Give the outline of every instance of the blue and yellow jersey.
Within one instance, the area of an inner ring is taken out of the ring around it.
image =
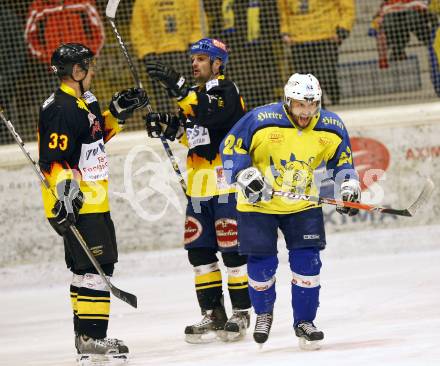
[[[104,144],[121,130],[116,118],[111,115],[109,111],[102,113],[95,96],[90,92],[86,92],[82,98],[77,98],[73,89],[64,84],[41,105],[38,132],[39,166],[54,193],[57,183],[66,179],[73,179],[77,180],[84,195],[84,204],[79,214],[109,212],[108,191],[108,163]],[[55,203],[55,196],[42,185],[43,202],[46,215],[49,219],[54,216],[51,211]]]
[[[255,109],[245,115],[232,129],[223,141],[220,148],[225,174],[229,183],[235,182],[237,174],[243,169],[253,166],[260,170],[267,181],[275,190],[290,191],[306,194],[317,195],[317,189],[314,182],[314,172],[323,162],[336,181],[341,182],[346,178],[358,179],[354,169],[352,153],[348,134],[346,128],[340,118],[334,113],[321,109],[320,114],[314,117],[307,128],[302,129],[296,126],[282,103],[273,103]],[[273,214],[285,214],[297,212],[316,207],[316,203],[304,201],[294,201],[281,197],[275,197],[269,201],[250,204],[240,192],[238,197],[237,210],[244,212],[250,211]]]
[[[245,113],[245,108],[243,100],[236,85],[231,81],[226,79],[222,75],[217,78],[209,81],[202,87],[194,87],[190,92],[187,97],[178,102],[181,112],[187,119],[184,138],[181,142],[187,145],[189,149],[187,159],[188,186],[187,195],[191,197],[208,197],[235,192],[235,187],[228,184],[225,176],[219,151],[220,143],[235,124]]]

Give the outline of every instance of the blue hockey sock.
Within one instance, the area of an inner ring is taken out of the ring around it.
[[[315,319],[319,302],[320,281],[319,276],[321,265],[319,249],[313,248],[302,248],[289,251],[289,261],[292,272],[292,303],[294,322],[295,326],[301,321],[312,321]]]
[[[275,286],[275,275],[278,264],[277,256],[249,256],[247,265],[248,269],[249,295],[256,314],[269,313],[273,311],[273,309],[276,297]]]

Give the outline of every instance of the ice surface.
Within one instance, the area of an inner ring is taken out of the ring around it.
[[[351,233],[332,234],[328,236],[328,248],[322,253],[323,269],[321,275],[321,302],[316,323],[326,334],[321,350],[312,352],[300,351],[292,329],[292,313],[290,305],[290,273],[286,253],[280,240],[280,264],[277,276],[277,300],[274,313],[274,322],[270,338],[262,350],[258,350],[250,332],[242,342],[226,344],[190,345],[183,341],[184,326],[200,318],[193,286],[193,275],[184,250],[172,250],[123,254],[113,281],[118,287],[138,295],[139,307],[136,311],[117,299],[113,302],[109,335],[123,339],[130,348],[132,358],[129,365],[246,365],[259,366],[276,365],[339,366],[343,365],[370,366],[386,365],[415,366],[440,365],[440,348],[438,344],[440,329],[440,226],[422,226],[408,229],[389,229]],[[35,265],[25,265],[0,269],[0,365],[17,366],[37,365],[46,366],[75,365],[68,286],[70,275],[61,261]],[[253,315],[251,329],[256,319]]]

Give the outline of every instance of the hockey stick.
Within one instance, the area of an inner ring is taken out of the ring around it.
[[[106,11],[106,16],[110,23],[113,31],[117,39],[119,45],[122,51],[129,66],[132,75],[137,87],[142,88],[142,83],[140,79],[136,68],[132,61],[126,46],[116,26],[115,21],[116,12],[119,4],[121,0],[109,0],[107,4]],[[177,176],[180,185],[185,195],[186,195],[187,187],[186,183],[183,177],[174,155],[165,137],[161,134],[160,139],[167,155]],[[151,105],[148,103],[147,108],[150,113],[153,111]]]
[[[137,297],[134,295],[119,289],[111,283],[105,274],[100,265],[89,249],[84,239],[73,223],[69,228],[72,233],[80,244],[86,254],[101,277],[109,288],[111,293],[116,297],[127,303],[137,309]],[[49,183],[42,173],[34,159],[31,156],[29,152],[26,148],[21,138],[16,131],[11,121],[8,120],[0,108],[0,117],[28,160],[31,164],[34,171],[47,190],[57,199],[56,195],[50,187]]]
[[[297,194],[292,192],[274,191],[273,196],[283,197],[294,200],[300,200],[314,202],[321,204],[326,204],[357,209],[372,212],[378,212],[384,214],[391,214],[393,215],[410,217],[414,216],[416,212],[419,208],[427,203],[435,188],[433,181],[429,178],[427,178],[423,188],[417,199],[406,209],[396,209],[362,203],[343,201],[325,197],[305,195],[306,194]]]

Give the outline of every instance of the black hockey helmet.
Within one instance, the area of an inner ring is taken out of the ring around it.
[[[87,71],[91,62],[95,55],[89,48],[84,45],[77,43],[67,43],[59,46],[53,53],[51,59],[51,66],[56,75],[61,78],[65,76],[71,76],[73,71],[73,65],[78,64],[83,70]]]

